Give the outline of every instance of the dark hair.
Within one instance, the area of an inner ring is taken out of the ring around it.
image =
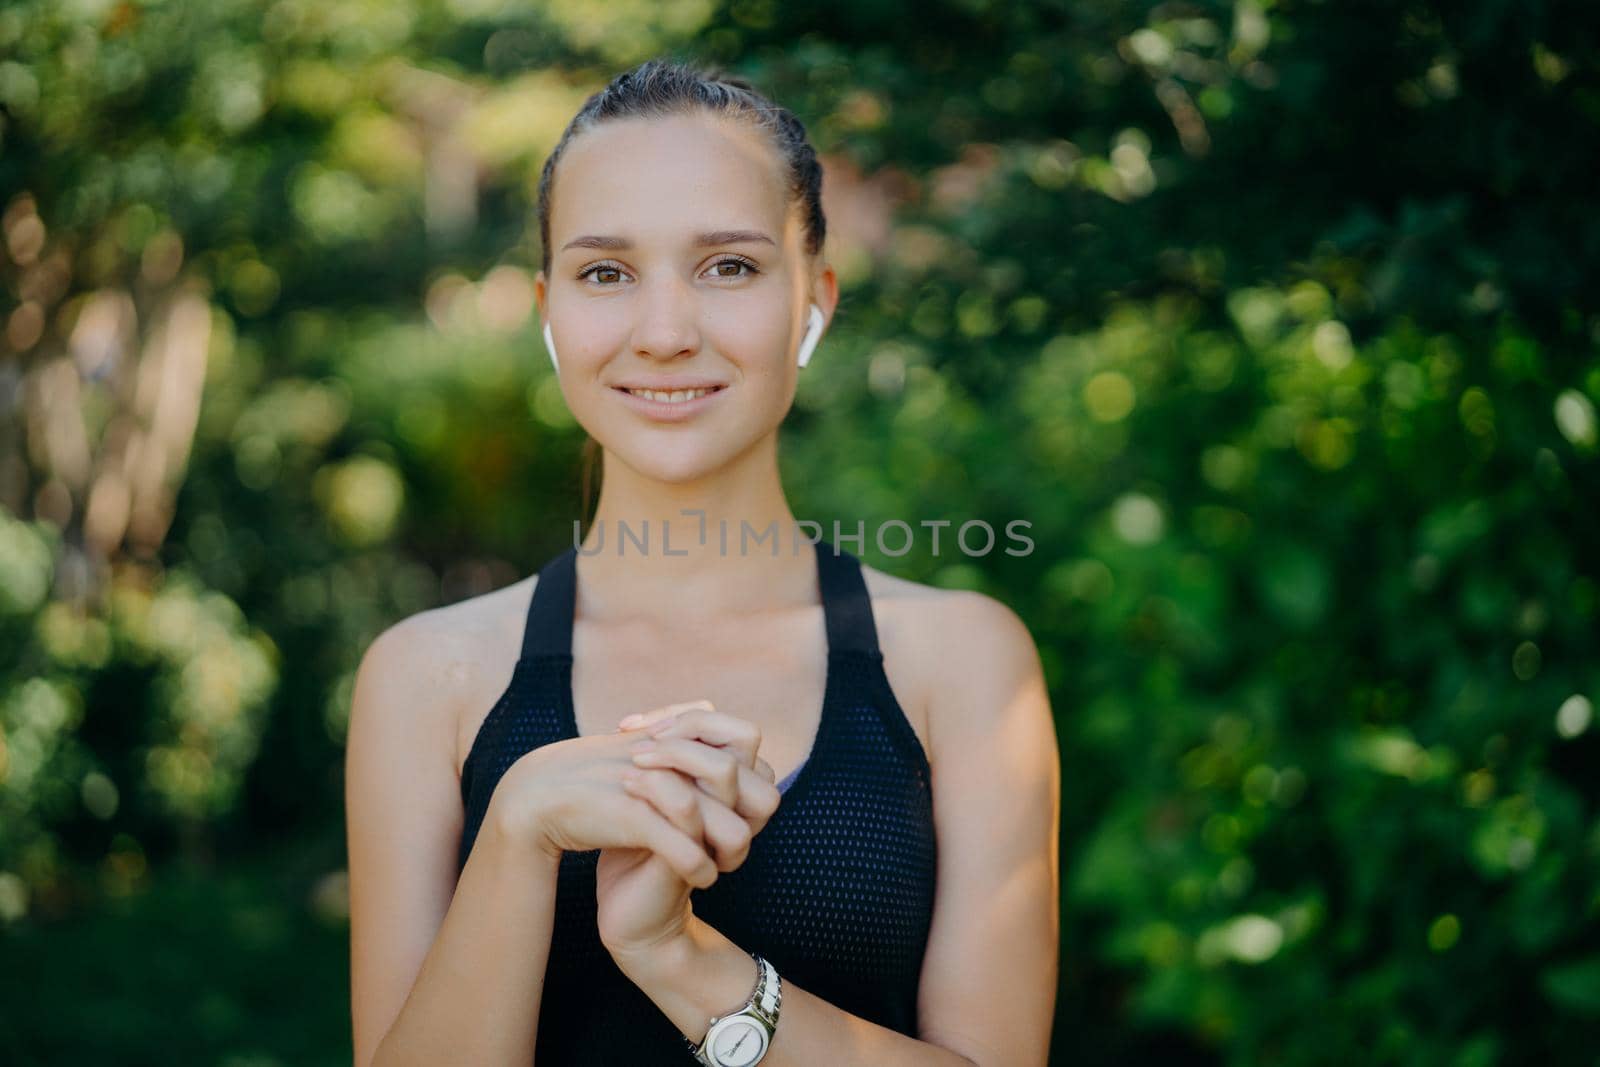
[[[545,162],[539,183],[537,205],[540,228],[542,268],[547,274],[551,264],[549,224],[554,171],[571,140],[606,120],[681,115],[705,112],[741,119],[767,134],[785,163],[789,199],[802,204],[806,253],[819,255],[825,241],[826,225],[821,203],[822,170],[802,122],[789,110],[771,102],[744,79],[713,69],[702,69],[661,59],[651,59],[621,74],[586,100]]]
[[[807,255],[819,255],[826,237],[826,223],[821,204],[822,169],[802,123],[790,110],[772,103],[748,81],[715,68],[704,69],[656,57],[616,76],[602,89],[590,96],[568,125],[543,166],[537,197],[543,271],[548,275],[551,264],[549,224],[553,181],[556,166],[573,139],[604,121],[616,119],[676,116],[704,112],[742,120],[766,134],[784,162],[789,202],[800,202]],[[585,441],[582,472],[582,515],[586,523],[589,515],[592,471],[600,449],[592,438]]]

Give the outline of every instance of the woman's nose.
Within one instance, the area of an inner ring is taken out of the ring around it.
[[[637,307],[638,318],[633,337],[635,351],[644,356],[661,359],[669,359],[682,354],[690,354],[698,347],[699,335],[697,322],[698,308],[688,287],[674,282],[653,285]]]

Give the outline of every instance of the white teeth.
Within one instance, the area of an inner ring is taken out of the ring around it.
[[[669,392],[644,389],[626,389],[630,394],[659,402],[676,403],[698,398],[714,391],[711,387],[692,390],[678,390]]]

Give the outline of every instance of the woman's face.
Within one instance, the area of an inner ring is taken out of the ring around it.
[[[710,115],[608,121],[574,139],[556,168],[550,214],[551,268],[536,279],[536,290],[556,346],[563,394],[577,421],[619,461],[663,481],[689,481],[712,473],[776,430],[793,402],[797,351],[813,300],[830,316],[837,295],[832,268],[816,269],[805,254],[799,213],[787,205],[780,157],[758,132]],[[679,407],[628,395],[622,385],[678,387],[704,383],[719,385],[717,392]]]

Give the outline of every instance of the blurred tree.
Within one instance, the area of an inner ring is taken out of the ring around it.
[[[620,68],[659,53],[733,65],[802,117],[826,160],[825,204],[845,299],[792,413],[783,460],[797,515],[869,531],[863,555],[910,578],[988,590],[1019,609],[1038,638],[1058,711],[1066,772],[1063,982],[1055,1043],[1059,1063],[1587,1064],[1600,1038],[1597,601],[1597,478],[1600,12],[1582,3],[1055,2],[814,5],[391,0],[381,4],[20,1],[0,9],[0,944],[6,958],[0,1038],[19,1063],[115,1056],[123,1033],[214,1059],[310,1062],[307,1045],[248,1009],[247,978],[228,971],[188,1017],[134,1008],[98,1035],[79,1025],[82,997],[45,995],[57,945],[82,958],[113,928],[119,955],[163,947],[161,904],[215,934],[168,949],[166,982],[125,996],[178,997],[212,941],[250,947],[268,971],[340,939],[341,745],[356,659],[379,629],[403,615],[509,583],[568,542],[581,440],[539,347],[532,309],[537,168],[584,97]],[[188,873],[195,861],[250,875],[208,912]],[[347,1005],[313,982],[296,1014],[339,1034]],[[1034,549],[1010,556],[1004,530],[1020,518]],[[976,519],[1002,533],[996,552],[980,547]],[[918,528],[909,553],[890,527],[893,518]],[[271,878],[248,855],[286,855]]]

